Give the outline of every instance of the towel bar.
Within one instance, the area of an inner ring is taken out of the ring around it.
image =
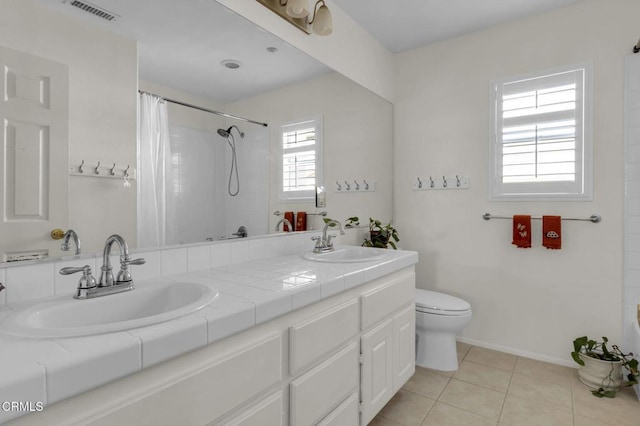
[[[582,218],[562,217],[562,220],[581,221],[589,221],[593,223],[598,223],[602,220],[600,215],[594,214],[587,218]],[[512,219],[512,216],[499,216],[493,215],[489,213],[484,213],[482,218],[486,220],[495,219]],[[540,216],[536,217],[532,216],[531,219],[537,220],[541,220],[543,218]]]

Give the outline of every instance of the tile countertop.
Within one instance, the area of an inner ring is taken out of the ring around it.
[[[417,263],[417,252],[398,250],[381,250],[385,256],[378,261],[347,263],[322,263],[306,260],[299,255],[281,256],[150,280],[136,281],[136,286],[140,288],[160,283],[166,284],[175,281],[196,282],[211,286],[219,291],[218,297],[208,305],[193,313],[158,324],[119,332],[83,337],[48,339],[35,339],[0,336],[0,405],[9,402],[29,402],[35,407],[36,402],[46,406],[209,344],[279,316]],[[25,413],[7,410],[0,407],[0,424]],[[10,304],[0,307],[0,321],[12,313]]]

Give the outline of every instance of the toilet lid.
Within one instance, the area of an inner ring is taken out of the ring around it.
[[[450,295],[432,291],[420,289],[416,289],[416,310],[422,312],[449,315],[462,315],[471,310],[470,304],[464,300]]]

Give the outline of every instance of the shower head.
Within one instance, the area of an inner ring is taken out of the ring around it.
[[[244,134],[237,126],[233,125],[226,129],[218,129],[217,132],[220,136],[227,138],[229,137],[233,128],[235,128],[238,132],[240,134],[241,138],[244,138]]]

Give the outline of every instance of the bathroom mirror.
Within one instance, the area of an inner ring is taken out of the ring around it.
[[[268,123],[267,128],[169,103],[170,120],[178,139],[195,130],[211,138],[228,166],[232,149],[216,131],[236,124],[246,136],[240,141],[236,138],[241,193],[236,211],[226,208],[219,234],[193,229],[193,234],[177,242],[195,242],[226,235],[230,237],[249,219],[262,224],[248,228],[249,237],[274,231],[276,211],[316,211],[314,200],[292,204],[279,200],[280,148],[280,124],[311,116],[323,115],[324,182],[331,216],[340,219],[354,215],[391,217],[391,171],[386,161],[391,155],[391,104],[211,0],[160,1],[94,0],[89,4],[102,8],[114,18],[110,21],[71,6],[68,0],[5,0],[0,5],[0,39],[5,47],[65,66],[69,77],[68,162],[51,163],[51,168],[63,171],[68,183],[68,217],[51,227],[76,230],[82,242],[83,253],[99,252],[108,234],[121,233],[133,248],[137,247],[138,206],[144,202],[136,194],[138,165],[137,138],[138,89],[209,109]],[[189,175],[171,184],[177,194],[194,182],[221,178],[221,193],[212,199],[214,209],[227,196],[228,170],[211,177],[212,165],[194,163]],[[12,250],[28,252],[45,244],[50,257],[70,255],[59,250],[60,243],[39,231],[38,235],[7,241]],[[344,195],[334,191],[330,182],[361,179],[377,183],[375,192]],[[147,41],[143,39],[150,26],[160,29]],[[200,224],[208,219],[195,216],[188,219],[189,224]],[[238,219],[237,211],[247,216],[247,220],[226,223],[228,218]],[[196,197],[194,203],[210,200],[211,196]],[[215,36],[208,35],[211,28],[222,28]],[[235,70],[229,60],[237,60],[241,66]],[[209,57],[204,67],[196,58]],[[177,37],[189,28],[187,39]],[[254,49],[246,52],[239,50],[242,46]]]

